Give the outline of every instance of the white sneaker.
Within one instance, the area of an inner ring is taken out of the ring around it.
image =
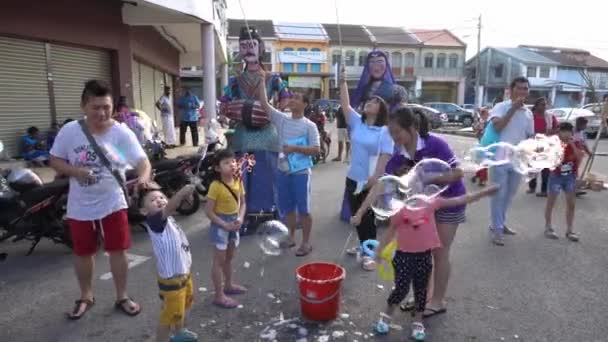
[[[545,237],[550,238],[548,239],[553,239],[555,240],[559,238],[558,236],[552,227],[546,227],[544,233]]]
[[[349,249],[347,249],[346,253],[349,255],[355,256],[359,254],[360,252],[360,246],[358,245]]]
[[[413,340],[418,341],[424,341],[425,339],[425,329],[424,325],[420,322],[413,322],[412,325],[412,332],[411,336]]]

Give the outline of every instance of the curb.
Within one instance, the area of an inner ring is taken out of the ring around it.
[[[472,132],[466,132],[450,130],[441,129],[437,129],[432,131],[432,132],[442,134],[452,135],[468,137],[475,137],[475,134]]]

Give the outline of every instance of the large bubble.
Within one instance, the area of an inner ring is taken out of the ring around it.
[[[101,146],[104,151],[106,156],[113,166],[121,168],[127,167],[129,163],[125,153],[123,152],[121,148],[111,144],[106,143]]]
[[[522,141],[518,145],[514,145],[504,142],[495,143],[487,146],[476,146],[468,150],[463,160],[464,169],[472,171],[484,168],[509,164],[513,166],[514,170],[523,175],[528,176],[532,176],[544,169],[548,169],[552,170],[560,165],[563,155],[563,147],[559,137],[538,134],[532,138]]]
[[[411,198],[426,200],[426,202],[439,195],[447,189],[448,185],[443,183],[441,178],[450,173],[452,169],[448,163],[438,159],[424,159],[417,164],[404,175],[400,177],[394,176],[385,176],[379,179],[377,185],[374,190],[372,208],[377,218],[385,219],[394,215],[405,206],[416,208],[416,202],[411,202]]]
[[[258,243],[263,253],[267,255],[277,256],[282,253],[282,249],[288,241],[288,228],[281,222],[277,220],[272,220],[263,223],[258,226],[256,233]]]

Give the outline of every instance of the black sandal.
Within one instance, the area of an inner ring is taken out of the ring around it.
[[[138,315],[141,311],[141,306],[132,299],[130,298],[125,298],[115,302],[115,309],[122,311],[125,314],[132,317]],[[139,309],[135,311],[131,312],[126,309],[124,305],[124,304],[129,302],[130,301],[139,306]]]
[[[90,299],[80,299],[75,301],[75,304],[74,308],[72,312],[67,314],[68,319],[73,320],[78,320],[83,317],[86,313],[90,309],[94,306],[95,302],[94,298]],[[80,312],[80,309],[83,304],[85,307],[81,314],[77,315],[78,312]]]

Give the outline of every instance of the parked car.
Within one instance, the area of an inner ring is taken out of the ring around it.
[[[476,113],[477,112],[477,108],[476,105],[472,104],[464,104],[460,106],[462,107],[462,108],[472,113]]]
[[[428,103],[424,103],[424,106],[430,107],[439,111],[447,114],[449,122],[454,122],[459,123],[466,127],[472,126],[473,120],[473,113],[472,113],[453,103],[437,102],[432,102]]]
[[[410,108],[417,108],[424,112],[424,114],[428,117],[431,122],[431,128],[436,129],[441,127],[448,122],[448,118],[447,114],[441,112],[433,108],[420,105],[416,104],[408,104],[407,106]]]
[[[549,109],[547,112],[555,116],[559,123],[565,122],[569,122],[574,125],[575,125],[577,118],[582,117],[587,118],[588,122],[586,132],[588,135],[595,136],[598,132],[600,128],[601,122],[600,116],[591,111],[587,109],[581,108],[555,108],[553,109]],[[602,135],[606,135],[606,130],[602,131]]]
[[[583,105],[583,109],[585,109],[589,110],[593,112],[597,115],[601,115],[602,113],[603,107],[603,103],[591,103],[584,106]]]

